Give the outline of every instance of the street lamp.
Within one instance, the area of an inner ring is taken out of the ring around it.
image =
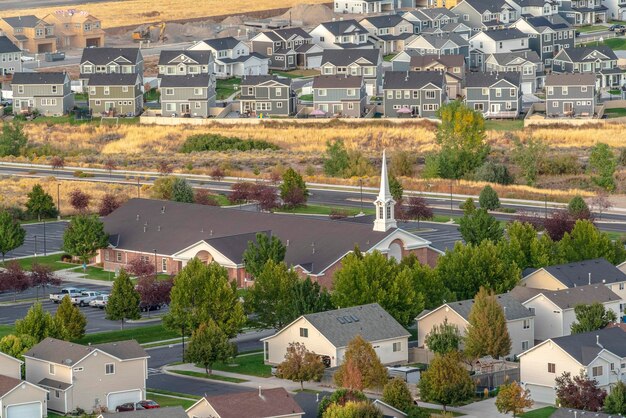
[[[137,178],[137,198],[140,198],[140,179],[138,175]]]
[[[34,256],[37,257],[37,235],[34,235]]]
[[[59,220],[61,219],[61,215],[60,196],[60,186],[61,182],[57,183],[57,203],[58,215],[57,219]]]
[[[45,257],[46,255],[46,222],[44,217],[43,222],[43,251]]]
[[[453,184],[451,179],[450,184],[450,209],[452,212],[453,208],[453,193],[452,195],[453,188],[452,190]]]
[[[547,219],[548,212],[547,201],[547,194],[544,194],[544,201],[545,205],[544,218]]]
[[[363,211],[363,179],[361,178],[359,178],[360,192],[360,212],[362,215]]]

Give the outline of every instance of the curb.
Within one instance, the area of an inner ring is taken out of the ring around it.
[[[241,387],[243,385],[250,382],[250,381],[243,382],[237,383],[220,380],[214,380],[214,379],[191,376],[175,373],[169,370],[165,367],[161,368],[163,373],[171,376],[184,378],[191,379],[204,382],[211,382],[220,384],[224,384]],[[186,370],[179,370],[182,371],[188,371]]]

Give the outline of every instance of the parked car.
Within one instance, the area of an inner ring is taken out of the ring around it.
[[[95,299],[96,297],[100,295],[100,292],[94,291],[82,291],[81,294],[71,297],[72,304],[77,305],[81,307],[89,305],[91,301]]]
[[[612,24],[614,25],[610,26],[608,30],[611,31],[615,31],[617,30],[626,28],[626,26],[625,26],[621,24]]]
[[[66,295],[72,298],[76,296],[78,296],[84,291],[81,289],[70,287],[66,288],[62,288],[60,292],[56,293],[53,293],[49,295],[49,299],[58,304]]]
[[[103,309],[105,308],[108,302],[109,295],[107,294],[100,294],[94,299],[89,302],[89,305],[92,307]]]
[[[149,304],[142,302],[141,302],[139,307],[141,312],[145,312],[159,310],[163,307],[162,306],[161,304]]]
[[[117,406],[116,408],[116,412],[125,412],[139,410],[144,410],[145,408],[138,403],[134,403],[130,402],[129,403],[125,403]]]
[[[160,408],[160,405],[156,402],[152,400],[143,400],[137,403],[146,409],[153,409]]]

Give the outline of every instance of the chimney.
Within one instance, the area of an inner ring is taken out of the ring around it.
[[[596,335],[596,345],[602,349],[604,348],[602,344],[600,343],[599,339],[599,335]]]
[[[161,231],[161,227],[159,224],[157,227],[157,231],[161,232],[159,231]]]
[[[166,207],[164,206],[162,206],[161,211],[162,214],[164,214],[166,210]]]
[[[260,385],[259,384],[258,390],[259,388],[259,397],[263,397],[262,393],[262,389]]]
[[[147,228],[145,225],[143,228],[143,229],[144,234],[147,230]]]
[[[140,217],[140,216],[138,213],[136,216],[136,220],[139,221]]]
[[[290,241],[288,238],[286,241],[286,245],[288,248]]]

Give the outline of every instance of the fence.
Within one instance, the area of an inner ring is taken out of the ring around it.
[[[433,352],[427,349],[415,347],[410,347],[408,353],[408,360],[409,364],[419,363],[424,364],[429,364],[433,360],[435,356]]]
[[[507,382],[518,381],[519,383],[520,377],[520,369],[518,365],[514,368],[507,369],[486,373],[477,373],[472,375],[472,379],[478,388],[490,387],[489,388],[497,387]]]

